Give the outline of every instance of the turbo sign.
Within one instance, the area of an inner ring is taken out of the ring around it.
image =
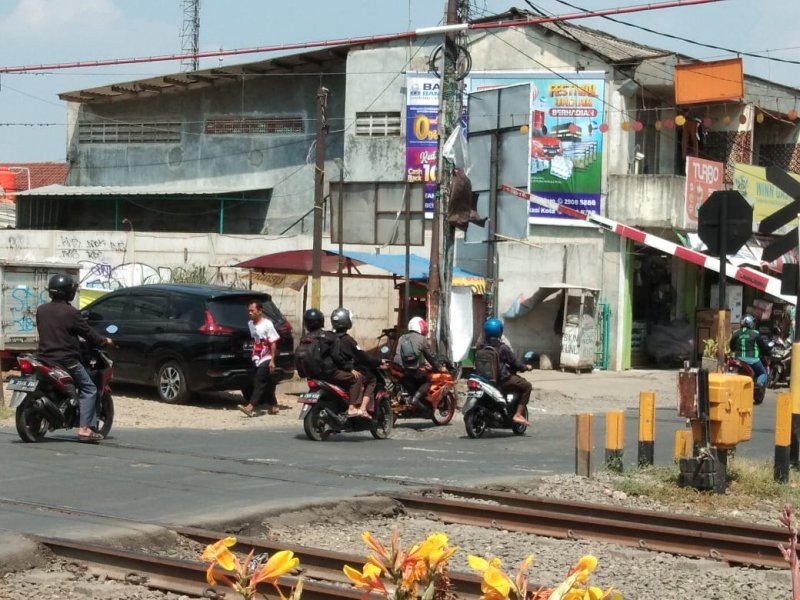
[[[720,162],[706,160],[693,157],[687,157],[686,170],[685,197],[685,211],[688,224],[696,226],[698,222],[697,215],[700,207],[712,193],[723,188],[724,165]]]

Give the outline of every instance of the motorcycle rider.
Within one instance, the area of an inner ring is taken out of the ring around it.
[[[100,441],[104,436],[93,429],[97,424],[96,405],[97,389],[81,361],[79,336],[94,346],[113,345],[111,338],[102,336],[90,327],[85,317],[69,303],[74,299],[79,285],[69,274],[53,274],[48,283],[48,293],[52,301],[39,306],[36,312],[37,328],[39,339],[37,355],[42,359],[58,364],[70,374],[78,391],[80,423],[78,430],[79,441]]]
[[[358,371],[362,378],[363,384],[361,405],[357,408],[356,416],[368,416],[367,409],[370,400],[373,396],[376,384],[376,378],[374,371],[381,363],[380,359],[368,355],[361,349],[355,339],[346,332],[352,327],[352,314],[350,310],[344,307],[338,307],[331,314],[331,322],[336,339],[333,355],[333,359],[339,369],[352,372],[354,370]],[[353,407],[351,406],[347,414],[350,415]]]
[[[408,324],[408,333],[399,337],[393,362],[403,368],[404,373],[399,382],[409,393],[413,394],[410,404],[425,409],[421,402],[430,388],[427,374],[422,368],[420,356],[424,357],[434,371],[446,371],[435,356],[426,336],[428,332],[427,322],[420,317],[413,317]]]
[[[741,329],[732,335],[729,344],[737,359],[751,366],[758,386],[764,387],[767,380],[767,372],[761,360],[761,356],[769,356],[770,348],[757,329],[755,319],[751,314],[746,314],[741,321]]]
[[[532,370],[532,366],[524,363],[519,360],[508,345],[502,341],[503,331],[503,322],[497,318],[490,318],[484,324],[484,333],[485,339],[483,347],[490,346],[496,351],[499,364],[499,375],[497,384],[503,394],[516,393],[519,400],[512,420],[517,423],[528,426],[528,422],[524,416],[523,411],[528,403],[532,389],[531,383],[515,373]]]
[[[338,365],[333,357],[336,339],[333,333],[323,329],[324,325],[324,314],[316,308],[306,310],[303,319],[305,328],[310,335],[321,338],[318,343],[324,344],[325,348],[322,354],[327,364],[321,366],[323,371],[331,374],[323,376],[323,380],[348,390],[349,399],[348,416],[361,416],[359,412],[359,406],[362,398],[363,380],[361,373],[354,368],[346,370]]]

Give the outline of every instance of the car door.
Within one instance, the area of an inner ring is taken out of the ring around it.
[[[125,292],[111,294],[97,300],[88,306],[84,312],[90,325],[102,335],[113,339],[114,345],[107,349],[110,356],[114,363],[114,375],[116,380],[128,381],[131,376],[131,368],[124,358],[126,343],[126,321],[129,315],[128,305],[129,295]]]
[[[152,383],[154,377],[152,361],[153,351],[165,343],[170,334],[169,311],[169,296],[165,293],[150,291],[132,291],[128,305],[128,318],[124,323],[125,332],[122,338],[124,342],[120,349],[120,358],[132,372],[132,380],[144,383]]]

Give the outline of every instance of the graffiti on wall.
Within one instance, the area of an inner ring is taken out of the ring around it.
[[[77,262],[81,265],[80,278],[80,288],[99,289],[108,291],[130,286],[146,284],[167,283],[173,281],[173,269],[168,267],[155,267],[139,262],[125,263],[115,266],[105,262],[94,262],[90,260],[81,260]]]
[[[113,241],[102,238],[92,238],[82,239],[76,236],[65,235],[61,235],[59,239],[59,254],[61,258],[75,261],[79,261],[87,259],[96,261],[101,260],[110,252],[125,252],[126,248],[126,241]]]
[[[49,300],[46,290],[37,291],[28,287],[16,287],[11,290],[9,301],[9,311],[12,318],[10,326],[5,332],[11,335],[35,332],[36,327],[35,320],[35,315],[37,307]]]

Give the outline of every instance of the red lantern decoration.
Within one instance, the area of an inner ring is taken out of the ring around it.
[[[664,121],[664,126],[668,129],[673,129],[675,124],[673,120],[672,119],[668,119]]]
[[[609,128],[608,124],[604,123],[601,123],[598,128],[601,133],[605,133],[607,132]]]
[[[644,129],[644,124],[640,121],[638,120],[634,122],[633,127],[636,132],[642,131],[643,127]]]
[[[739,117],[739,123],[743,125],[747,123],[747,117],[743,112]]]
[[[707,129],[711,129],[713,122],[712,118],[708,116],[706,116],[703,120],[703,126]]]
[[[795,109],[791,109],[787,114],[788,119],[792,121],[794,121],[797,119],[798,115],[797,111]]]

